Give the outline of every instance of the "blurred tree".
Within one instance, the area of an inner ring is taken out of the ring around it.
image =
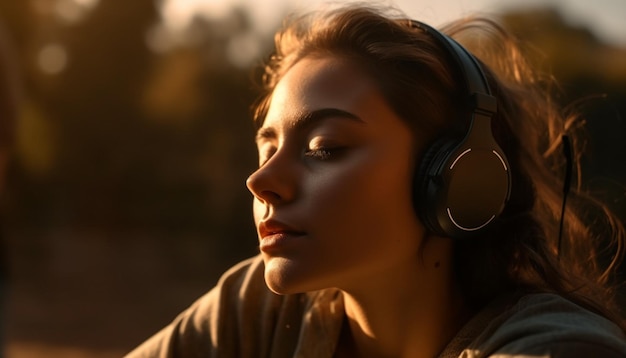
[[[125,312],[141,313],[154,294],[154,282],[168,282],[169,293],[159,292],[158,325],[216,280],[217,275],[235,260],[254,254],[256,241],[250,213],[250,198],[243,181],[256,162],[249,108],[254,96],[249,69],[232,63],[228,49],[234,38],[251,31],[245,11],[236,11],[226,18],[213,21],[198,19],[191,30],[191,39],[156,53],[149,45],[150,32],[159,24],[158,11],[153,0],[127,2],[99,1],[87,16],[69,22],[67,6],[69,0],[1,2],[0,16],[11,19],[7,26],[17,39],[26,85],[27,100],[18,132],[18,150],[9,196],[13,259],[20,303],[12,309],[19,316],[11,325],[11,339],[101,344],[107,334],[78,328],[87,318],[95,322],[104,319],[103,312],[124,322],[130,318]],[[131,325],[117,331],[119,335],[103,345],[133,344],[145,336]],[[67,315],[67,302],[72,302],[77,310]],[[196,281],[200,282],[190,293],[185,284]],[[36,302],[37,307],[23,303]]]
[[[574,105],[583,115],[590,137],[584,162],[584,186],[609,203],[626,221],[626,150],[626,48],[620,48],[603,43],[587,28],[577,27],[568,24],[556,9],[537,8],[503,15],[502,19],[505,25],[535,50],[534,64],[548,73],[553,74],[561,86],[561,96],[560,100],[563,105]]]
[[[58,43],[67,56],[67,66],[57,74],[48,74],[33,65],[27,68],[29,91],[34,108],[28,112],[32,128],[23,128],[32,140],[24,142],[24,153],[42,153],[25,157],[47,159],[45,180],[35,180],[24,171],[16,184],[21,196],[15,203],[20,210],[13,212],[17,220],[30,226],[79,226],[103,229],[112,228],[139,227],[157,230],[215,230],[215,225],[222,226],[241,208],[242,194],[246,195],[243,181],[253,162],[252,132],[248,110],[254,96],[249,80],[249,70],[234,66],[226,55],[229,42],[235,36],[250,30],[244,11],[233,12],[231,17],[212,22],[198,19],[192,28],[197,40],[187,46],[177,46],[159,54],[152,53],[146,45],[147,31],[159,21],[153,1],[143,0],[130,3],[102,1],[85,21],[69,26],[55,19],[53,11],[38,13],[33,7],[13,5],[9,10],[22,14],[21,18],[35,19],[50,31],[46,35],[20,23],[13,24],[24,37],[21,45],[29,60],[35,55],[31,49],[44,47],[47,42]],[[32,137],[39,130],[43,139]],[[238,189],[233,186],[234,178],[238,178]]]

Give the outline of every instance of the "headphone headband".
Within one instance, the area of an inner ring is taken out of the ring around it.
[[[477,59],[455,40],[429,25],[415,20],[410,20],[412,26],[420,29],[427,33],[436,39],[438,43],[442,46],[454,61],[460,71],[466,86],[467,92],[470,96],[470,104],[472,110],[477,110],[487,114],[494,115],[497,111],[497,103],[496,99],[492,94],[486,77]]]

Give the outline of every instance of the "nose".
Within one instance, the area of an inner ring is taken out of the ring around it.
[[[246,185],[249,191],[253,194],[255,198],[264,203],[268,204],[277,205],[291,201],[294,197],[296,192],[295,177],[294,169],[287,164],[284,158],[280,158],[277,153],[267,162],[250,175],[246,181]]]

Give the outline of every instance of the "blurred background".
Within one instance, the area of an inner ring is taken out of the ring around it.
[[[245,178],[257,166],[249,108],[257,94],[258,66],[271,50],[272,36],[284,15],[317,2],[233,0],[0,0],[0,42],[13,61],[9,75],[17,85],[18,117],[14,127],[0,124],[0,178],[2,214],[1,259],[5,263],[0,288],[4,305],[0,311],[0,341],[7,357],[119,357],[172,320],[184,308],[213,286],[224,269],[257,251]],[[587,118],[591,137],[584,175],[585,185],[607,200],[626,219],[626,3],[622,0],[555,0],[549,1],[503,0],[399,0],[394,3],[412,17],[438,25],[465,14],[479,12],[492,16],[533,45],[536,64],[549,71],[562,83],[562,103],[602,94],[606,97],[588,101],[581,107]]]

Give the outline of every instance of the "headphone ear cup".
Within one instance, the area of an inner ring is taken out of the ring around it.
[[[510,195],[510,175],[506,159],[495,141],[480,135],[481,131],[471,131],[467,138],[458,143],[450,139],[437,142],[428,149],[423,156],[414,182],[414,207],[427,230],[434,234],[457,239],[466,239],[480,234],[502,211]]]
[[[440,171],[440,167],[445,164],[447,158],[451,150],[458,145],[454,141],[448,138],[444,138],[437,141],[428,148],[424,153],[418,166],[414,180],[414,187],[413,204],[416,211],[423,223],[429,231],[443,235],[447,234],[442,229],[438,223],[433,202],[439,187],[443,183],[438,183],[436,174]]]

